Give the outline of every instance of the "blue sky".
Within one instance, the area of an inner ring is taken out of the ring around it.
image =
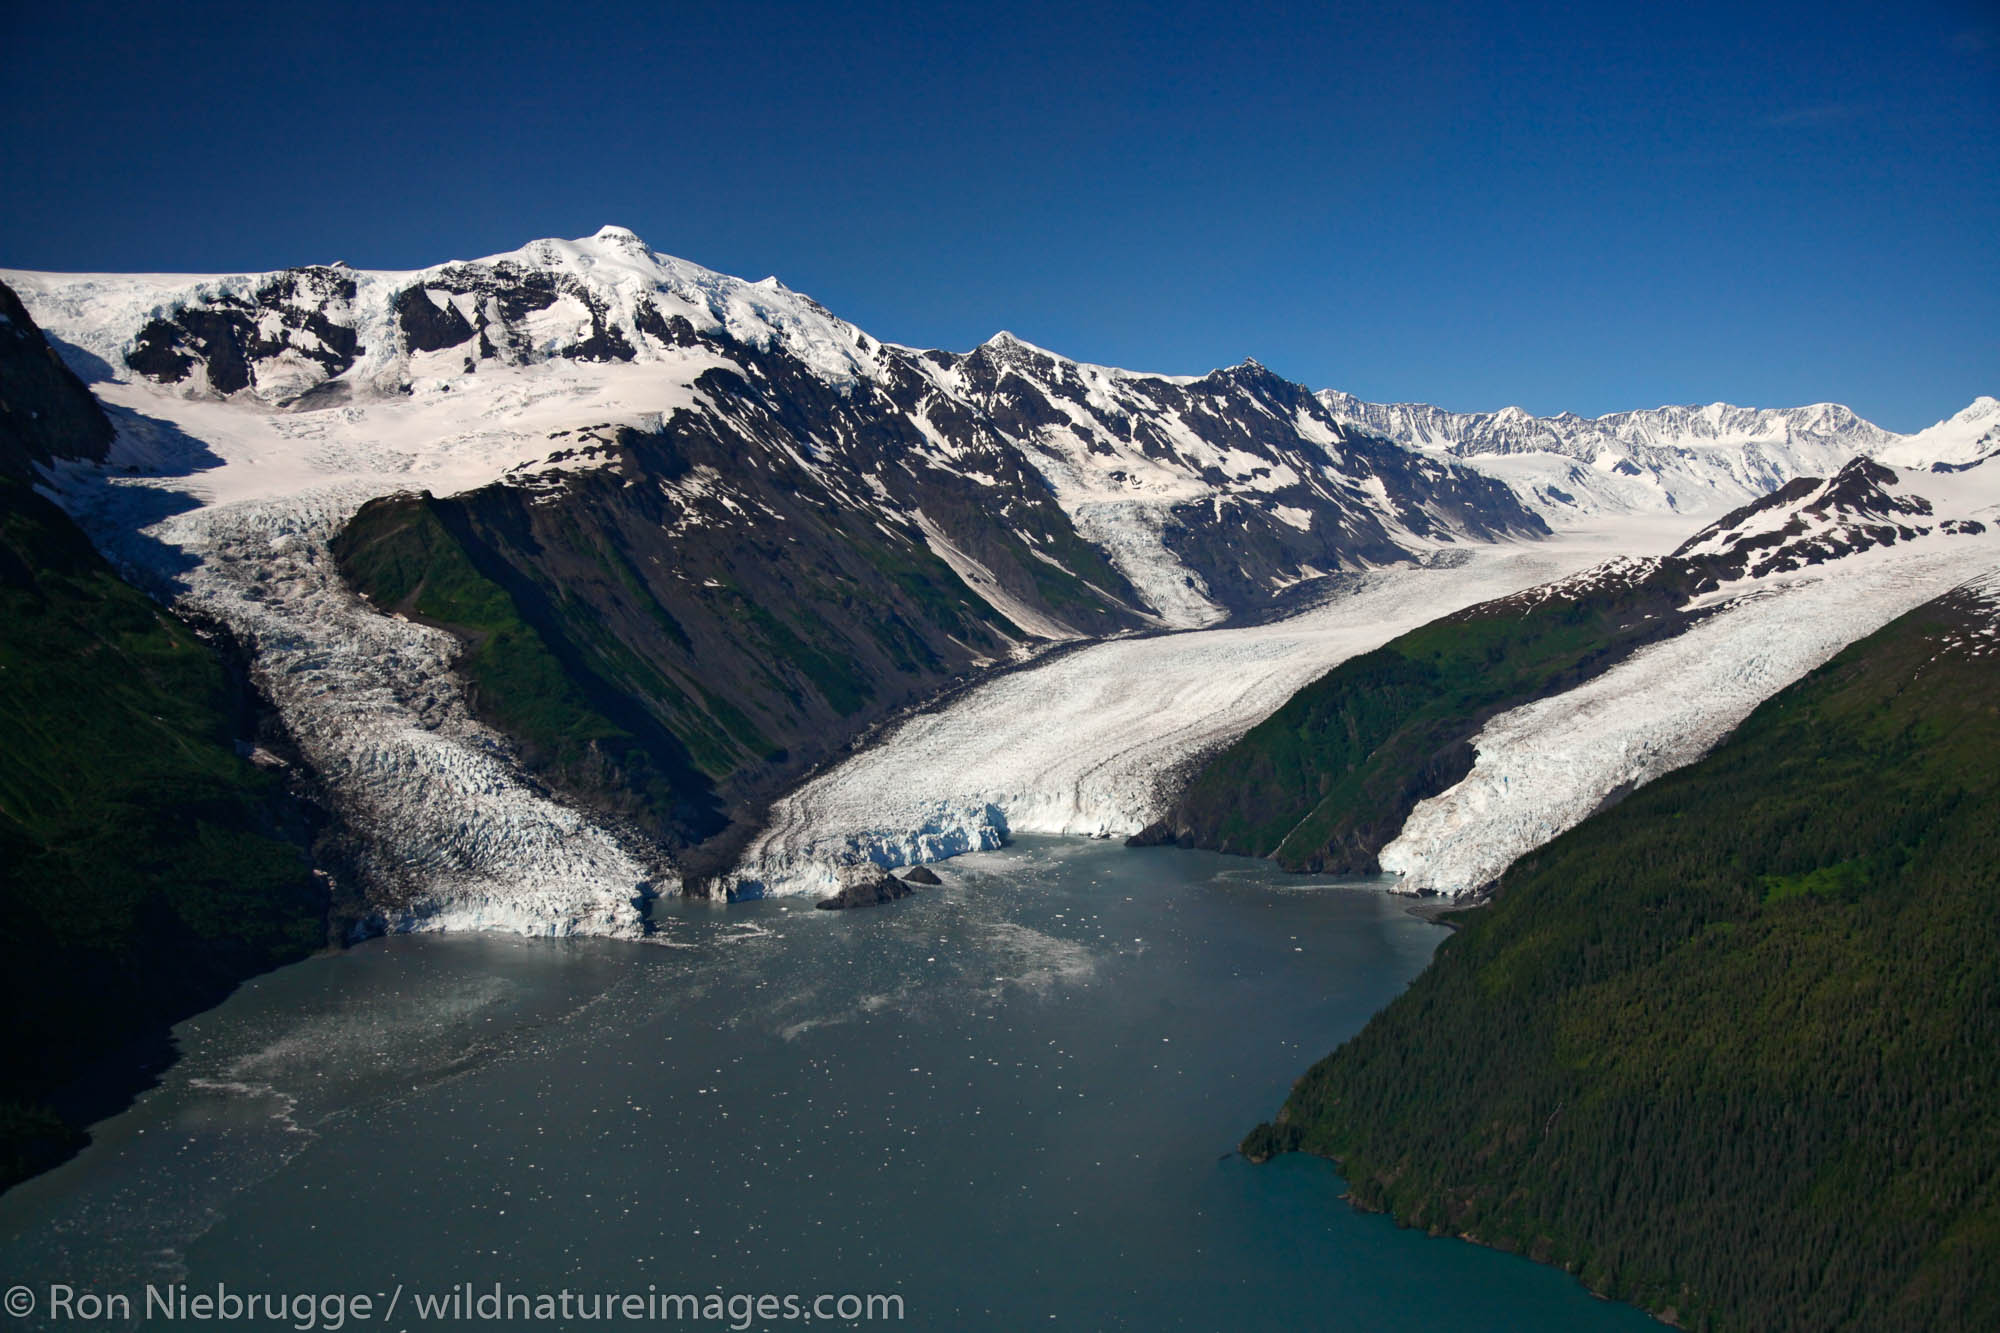
[[[1770,406],[1836,399],[1895,429],[1915,429],[2000,386],[2000,14],[1993,0],[1883,4],[1628,4],[1086,5],[488,4],[480,7],[103,5],[0,6],[8,78],[0,86],[0,267],[239,272],[341,258],[362,267],[413,267],[621,223],[663,250],[751,279],[774,273],[880,337],[964,349],[1002,328],[1080,359],[1191,373],[1253,356],[1289,377],[1374,398],[1588,413],[1714,398]]]

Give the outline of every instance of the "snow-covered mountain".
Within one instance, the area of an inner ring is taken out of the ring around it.
[[[726,409],[694,386],[711,369],[764,376],[729,359],[731,348],[775,357],[860,421],[844,432],[805,418],[818,404],[796,403],[790,421],[808,467],[844,463],[872,481],[856,501],[912,512],[894,477],[918,470],[949,472],[1004,490],[1024,488],[992,468],[999,455],[1029,469],[1035,501],[1052,499],[1076,532],[1111,559],[1140,615],[1173,627],[1212,623],[1304,578],[1392,559],[1468,536],[1533,535],[1542,528],[1506,491],[1447,461],[1412,455],[1340,423],[1312,396],[1250,362],[1200,378],[1148,376],[1070,361],[1001,334],[964,356],[885,345],[774,280],[747,283],[650,250],[629,231],[610,226],[581,241],[539,241],[508,254],[412,272],[359,272],[339,266],[206,278],[7,274],[40,323],[69,346],[88,378],[140,381],[176,400],[283,412],[261,435],[309,433],[325,443],[304,473],[259,475],[283,487],[375,469],[448,490],[547,464],[546,429],[659,414]],[[943,556],[970,570],[977,556],[951,540],[931,539]],[[872,439],[886,418],[913,441]]]
[[[1874,456],[1891,466],[1927,468],[1965,466],[2000,453],[2000,401],[1990,396],[1982,396],[1958,413],[1876,451]]]
[[[1886,430],[1833,403],[1786,409],[1752,409],[1718,403],[1622,412],[1592,419],[1569,413],[1537,418],[1516,407],[1483,413],[1454,413],[1426,404],[1373,404],[1335,390],[1322,390],[1319,396],[1339,420],[1421,450],[1458,459],[1512,485],[1526,503],[1557,525],[1575,515],[1667,511],[1698,515],[1735,507],[1801,476],[1828,477],[1857,454],[1904,466],[1969,461],[2000,448],[2000,404],[1987,396],[1927,430],[1906,437]]]
[[[51,484],[104,548],[152,585],[232,627],[255,654],[254,671],[365,845],[358,854],[388,923],[624,932],[639,928],[647,895],[714,871],[773,796],[859,735],[939,691],[1052,642],[1258,616],[1337,573],[1430,558],[1474,540],[1539,537],[1547,528],[1501,484],[1338,423],[1310,392],[1249,363],[1200,377],[1144,376],[1070,361],[1002,335],[964,355],[886,345],[773,280],[746,283],[652,251],[629,232],[609,227],[594,236],[402,273],[330,265],[244,276],[4,275],[110,410],[120,433],[108,468],[59,468]]]
[[[676,886],[760,880],[736,862],[776,796],[914,708],[1060,641],[1226,626],[1369,590],[1320,630],[1191,643],[1181,673],[1172,647],[1108,664],[1142,701],[1155,668],[1181,683],[1187,718],[1105,712],[1096,731],[1051,726],[1075,700],[1028,701],[1033,728],[987,728],[1030,748],[1069,733],[1051,772],[1096,753],[1101,788],[973,783],[953,828],[979,828],[992,791],[1028,826],[1119,828],[1157,807],[1166,778],[1276,705],[1284,692],[1401,624],[1601,558],[1602,526],[1537,563],[1509,544],[1616,513],[1619,549],[1665,550],[1632,514],[1741,507],[1805,474],[1829,475],[1856,450],[1925,452],[1962,467],[1990,444],[1990,409],[1904,441],[1833,408],[1769,415],[1706,409],[1564,425],[1565,438],[1501,413],[1480,423],[1309,392],[1249,361],[1199,377],[1147,375],[1077,362],[1002,334],[963,354],[885,344],[772,279],[747,283],[653,251],[625,229],[592,235],[414,271],[370,272],[334,265],[234,276],[2,274],[107,406],[119,433],[108,464],[56,463],[47,483],[126,569],[230,628],[254,652],[253,671],[350,824],[384,924],[627,933],[643,929],[647,896]],[[756,843],[772,864],[817,855],[807,800]],[[1016,773],[1019,753],[953,759]],[[922,833],[871,826],[871,846]],[[1406,602],[1394,590],[1408,572],[1426,589]],[[1078,675],[1020,673],[1060,690]]]

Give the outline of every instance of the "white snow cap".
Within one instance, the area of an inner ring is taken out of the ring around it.
[[[1934,463],[1967,464],[2000,452],[2000,401],[1991,396],[1980,396],[1962,410],[1880,452],[1877,456],[1886,463],[1910,467],[1926,467]]]

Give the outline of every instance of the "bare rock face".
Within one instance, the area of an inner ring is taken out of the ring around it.
[[[1790,572],[1873,548],[1912,541],[1940,527],[1949,535],[1980,535],[1985,526],[1973,519],[1937,519],[1932,501],[1905,488],[1903,478],[1894,470],[1865,457],[1855,457],[1828,479],[1801,477],[1761,499],[1733,511],[1688,540],[1673,553],[1702,569],[1704,590],[1730,580]]]
[[[248,293],[222,292],[184,303],[139,328],[124,359],[130,369],[160,383],[181,384],[200,372],[208,388],[223,397],[254,386],[276,401],[290,400],[348,371],[362,351],[353,322],[354,277],[340,269],[321,266],[276,272]]]
[[[917,887],[936,887],[942,882],[934,872],[921,865],[908,868],[900,878],[871,864],[844,867],[840,874],[842,886],[839,892],[816,903],[817,908],[825,910],[842,910],[880,905],[913,895]]]
[[[837,894],[816,902],[816,908],[823,910],[842,910],[875,906],[909,896],[914,892],[909,884],[883,872],[878,878],[860,880],[845,887]]]
[[[114,434],[111,425],[87,388],[59,359],[10,287],[0,282],[0,471],[26,476],[35,464],[47,464],[62,459],[102,461]]]

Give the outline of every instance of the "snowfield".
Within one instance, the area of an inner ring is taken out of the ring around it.
[[[999,846],[1010,833],[1129,835],[1159,817],[1171,796],[1167,783],[1193,758],[1222,746],[1277,709],[1295,690],[1347,659],[1441,615],[1573,573],[1620,553],[1661,553],[1685,535],[1683,520],[1628,519],[1613,527],[1579,530],[1541,542],[1464,546],[1424,567],[1385,568],[1354,577],[1335,598],[1311,611],[1270,625],[1189,632],[1098,644],[1013,671],[975,688],[938,711],[910,718],[878,742],[781,801],[735,873],[733,892],[743,896],[833,891],[851,864],[906,865]]]

